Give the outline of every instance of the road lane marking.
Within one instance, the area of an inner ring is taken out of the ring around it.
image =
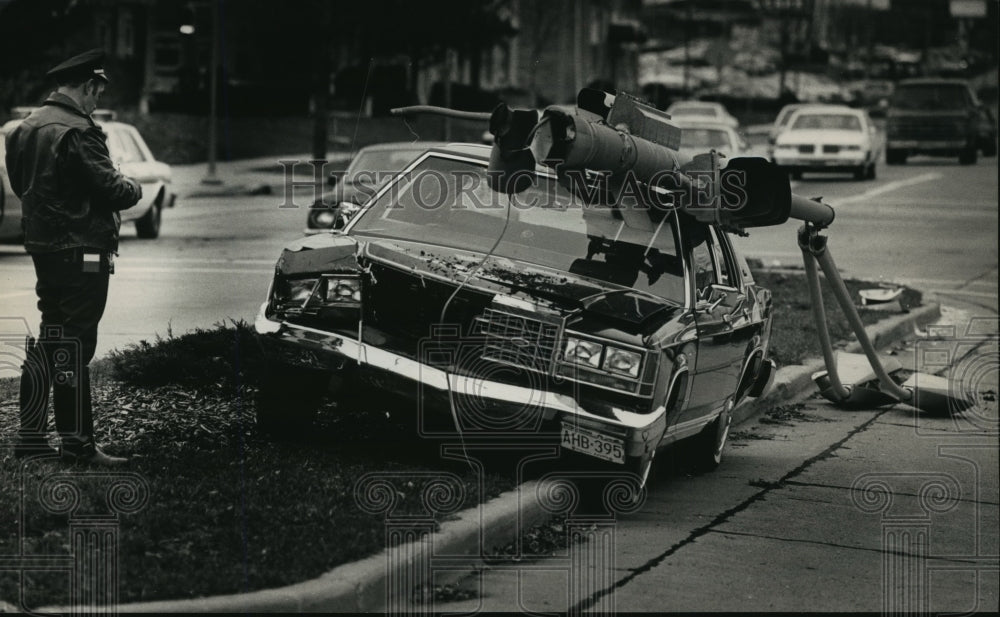
[[[35,294],[35,290],[26,290],[28,291],[12,292],[13,293],[0,294],[0,299],[12,298]]]
[[[867,200],[873,197],[907,187],[940,179],[944,176],[940,173],[934,172],[929,172],[908,179],[893,181],[852,196],[837,200],[832,205],[841,205],[855,203]]]

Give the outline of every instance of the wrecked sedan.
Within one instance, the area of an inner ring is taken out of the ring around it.
[[[727,234],[673,209],[625,216],[615,207],[583,205],[551,175],[538,171],[529,189],[512,197],[490,190],[486,175],[489,147],[458,143],[425,152],[377,192],[343,230],[298,239],[282,251],[269,292],[254,323],[270,366],[258,397],[258,425],[270,430],[299,430],[312,419],[325,394],[348,396],[347,388],[362,382],[412,399],[415,416],[440,418],[466,435],[497,436],[548,435],[577,458],[636,472],[644,479],[657,448],[689,436],[698,467],[713,469],[721,460],[734,406],[747,396],[760,395],[773,375],[774,364],[767,357],[771,318],[771,293],[756,285],[744,259],[734,251]]]

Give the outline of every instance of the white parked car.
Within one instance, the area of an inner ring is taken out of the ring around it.
[[[715,122],[696,122],[685,118],[673,122],[681,129],[681,139],[679,151],[682,156],[689,158],[714,149],[725,157],[735,157],[746,156],[749,149],[749,144],[732,126]]]
[[[666,109],[666,113],[670,115],[673,121],[702,121],[723,124],[735,128],[739,126],[739,121],[729,113],[723,105],[715,102],[693,101],[680,101],[672,104]]]
[[[773,156],[774,162],[788,171],[793,178],[800,178],[803,172],[851,172],[857,180],[874,179],[880,148],[874,125],[866,112],[844,106],[809,106],[795,111],[789,120],[787,128],[777,136]]]
[[[99,110],[93,114],[94,119],[107,135],[107,141],[110,155],[120,172],[139,181],[142,186],[143,198],[138,204],[120,212],[122,223],[134,222],[138,238],[155,239],[160,235],[162,211],[175,205],[176,197],[171,181],[171,169],[167,164],[157,161],[141,136],[134,126],[113,120],[113,114]],[[21,213],[20,201],[12,192],[3,163],[4,158],[0,156],[0,228],[0,242],[19,242],[21,237],[20,221]],[[10,120],[0,128],[0,147],[8,133],[21,123],[30,109],[19,108],[23,117]]]

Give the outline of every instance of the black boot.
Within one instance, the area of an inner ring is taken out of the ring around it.
[[[48,445],[47,437],[48,427],[47,419],[50,383],[50,368],[41,346],[37,344],[35,339],[29,337],[26,341],[26,354],[20,378],[19,397],[19,415],[20,425],[15,441],[13,452],[16,458],[35,456],[57,455],[57,451]]]
[[[54,399],[53,403],[58,431],[62,440],[61,454],[63,461],[108,466],[114,466],[128,462],[125,458],[109,456],[96,445],[93,435],[93,419],[89,367],[85,366],[72,374],[56,375],[56,383],[53,388]]]

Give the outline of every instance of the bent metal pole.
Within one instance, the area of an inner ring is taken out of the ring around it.
[[[914,392],[898,385],[887,373],[878,358],[876,350],[868,337],[863,324],[858,314],[826,244],[824,237],[816,235],[813,241],[803,248],[804,253],[808,250],[809,255],[819,263],[839,305],[881,384],[884,392],[903,402],[912,402]],[[832,359],[832,349],[829,354],[825,346],[824,357],[832,384],[839,384],[836,369],[836,364]],[[839,397],[847,393],[841,384],[840,388],[835,390]],[[810,258],[805,258],[808,273]],[[825,320],[823,324],[817,322],[818,327],[825,326]],[[826,344],[830,342],[827,337]],[[821,329],[825,333],[825,327]]]

